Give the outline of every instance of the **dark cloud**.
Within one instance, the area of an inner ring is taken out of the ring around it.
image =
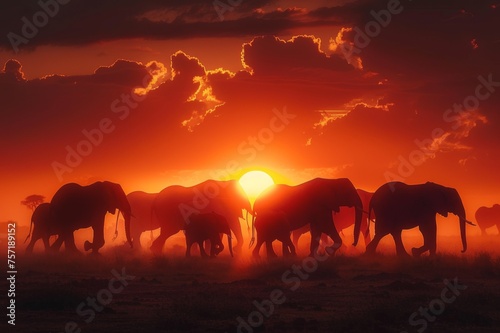
[[[57,13],[48,18],[47,23],[34,28],[34,34],[23,35],[24,17],[32,24],[34,14],[44,10],[32,1],[24,1],[3,3],[0,18],[3,22],[0,35],[5,37],[0,40],[0,47],[12,50],[12,39],[18,49],[33,49],[41,45],[80,45],[105,41],[132,38],[159,39],[180,39],[198,37],[219,37],[252,36],[256,34],[272,34],[279,33],[295,26],[294,19],[295,11],[278,11],[277,16],[270,13],[263,15],[254,10],[273,2],[264,0],[254,1],[244,1],[236,6],[229,6],[221,18],[213,3],[208,1],[159,1],[155,0],[141,1],[107,1],[89,0],[83,1],[73,0],[67,4],[58,6]],[[17,35],[17,37],[9,37],[9,33]]]
[[[320,41],[308,36],[297,36],[288,41],[285,41],[273,36],[255,38],[249,43],[243,45],[242,61],[244,65],[253,71],[258,75],[293,75],[294,71],[305,69],[317,69],[333,71],[353,71],[353,69],[341,58],[336,55],[328,56],[320,50]]]
[[[361,11],[362,15],[344,26],[355,30],[344,33],[344,39],[360,49],[358,53],[366,70],[379,72],[394,79],[411,80],[428,80],[432,84],[438,80],[444,83],[448,80],[459,81],[471,76],[475,77],[486,70],[492,71],[497,69],[498,65],[494,60],[499,56],[500,44],[496,42],[497,38],[491,32],[500,28],[500,12],[488,1],[441,1],[437,7],[434,1],[424,0],[410,3],[401,3],[398,14],[392,14],[387,20],[387,1],[371,1],[368,7]],[[367,25],[378,26],[378,34],[367,33]],[[377,22],[373,13],[378,13],[387,24],[382,25]],[[475,39],[479,46],[475,49],[471,43]]]
[[[145,66],[131,61],[121,60],[117,60],[114,64],[108,67],[100,67],[94,72],[93,79],[97,82],[123,85],[130,88],[146,86],[151,79],[151,75]]]
[[[22,71],[22,65],[17,60],[11,59],[5,63],[5,64],[1,72],[0,73],[0,84],[2,83],[17,82],[21,82],[26,81],[24,74]]]

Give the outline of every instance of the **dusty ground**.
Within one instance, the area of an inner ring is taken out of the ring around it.
[[[454,254],[447,254],[445,246],[436,258],[397,258],[389,252],[372,257],[347,254],[336,255],[321,263],[302,256],[292,260],[254,260],[244,256],[232,258],[225,256],[206,260],[196,257],[186,260],[180,251],[159,257],[131,252],[126,248],[111,248],[98,257],[89,256],[69,257],[61,254],[48,256],[41,252],[31,256],[19,256],[16,292],[16,327],[8,326],[8,332],[66,332],[108,332],[399,332],[424,332],[500,332],[500,257],[494,249],[500,242],[500,237],[490,236],[486,238],[475,237],[469,241],[471,250],[465,255],[459,254],[459,243],[453,244]],[[459,287],[455,295],[450,291],[444,291],[445,298],[453,300],[448,303],[441,301],[445,279],[452,280],[457,278]],[[126,280],[126,287],[115,281],[111,286],[116,293],[110,292],[110,280],[114,278],[113,270],[135,276]],[[92,309],[87,300],[98,296],[107,303],[100,311]],[[430,307],[427,319],[417,311]],[[279,304],[269,305],[271,297]],[[264,306],[258,313],[256,303]],[[408,322],[414,312],[413,323]],[[486,245],[492,250],[483,251]]]

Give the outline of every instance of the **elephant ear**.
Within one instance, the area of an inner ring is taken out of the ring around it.
[[[445,217],[447,217],[449,212],[448,202],[447,201],[443,196],[442,203],[436,207],[436,209],[437,213]]]
[[[441,216],[447,217],[448,213],[452,213],[458,216],[463,217],[465,216],[464,208],[459,194],[457,190],[453,188],[446,187],[442,187],[442,191],[440,191],[442,195],[442,200],[443,204],[439,208],[437,211]]]
[[[426,185],[430,187],[430,199],[435,210],[439,214],[447,218],[450,206],[448,194],[445,187],[427,181]]]
[[[117,194],[116,193],[118,189],[115,187],[120,185],[116,184],[106,181],[104,182],[103,183],[103,189],[105,200],[106,209],[109,213],[114,214],[116,213],[116,210],[118,206],[117,198]]]

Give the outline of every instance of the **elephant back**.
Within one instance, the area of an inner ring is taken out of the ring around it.
[[[496,205],[492,207],[487,207],[483,206],[477,209],[475,213],[475,218],[478,225],[483,228],[487,228],[492,226],[498,223],[500,223],[500,205]]]

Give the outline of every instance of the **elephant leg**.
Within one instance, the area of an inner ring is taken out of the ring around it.
[[[103,225],[98,225],[100,226],[92,227],[94,233],[93,242],[93,243],[88,242],[90,241],[85,241],[84,246],[85,251],[87,251],[91,249],[93,254],[97,254],[99,249],[102,248],[105,242],[104,238],[103,229]]]
[[[409,256],[404,247],[401,236],[402,230],[398,230],[398,231],[391,232],[391,234],[395,242],[397,256]]]
[[[193,241],[189,235],[190,234],[186,234],[185,236],[186,240],[186,257],[191,257],[191,248],[194,242]]]
[[[427,245],[424,237],[424,243],[421,247],[417,248],[416,247],[412,248],[412,254],[414,257],[418,257],[419,256],[428,250],[429,250],[428,245],[428,243]]]
[[[374,237],[371,241],[366,247],[366,249],[365,253],[368,254],[374,254],[378,245],[380,241],[386,234],[379,233],[375,233]]]
[[[240,224],[239,219],[238,217],[237,220],[230,228],[232,232],[233,232],[237,242],[233,249],[236,252],[241,252],[244,242],[244,240]]]
[[[291,254],[288,246],[285,242],[285,239],[281,238],[280,240],[282,244],[282,253],[283,257],[290,256],[290,254]]]
[[[292,241],[294,245],[294,246],[298,246],[298,242],[301,236],[301,234],[298,230],[292,232]]]
[[[76,244],[75,244],[73,232],[72,231],[59,236],[61,238],[64,240],[65,248],[66,251],[73,253],[79,254],[81,252],[76,248]]]
[[[336,228],[333,223],[330,222],[325,224],[325,228],[324,233],[327,235],[333,240],[334,244],[328,247],[327,248],[325,244],[325,248],[330,255],[332,254],[342,246],[342,240]]]
[[[289,236],[281,240],[283,244],[284,255],[285,257],[285,247],[286,249],[286,255],[289,256],[295,257],[296,255],[296,250],[294,245]]]
[[[214,255],[216,256],[221,252],[224,250],[224,246],[222,242],[222,237],[224,236],[216,235],[211,241],[214,245],[212,248],[213,252],[214,250]]]
[[[277,254],[275,253],[272,245],[273,241],[266,241],[266,247],[267,257],[270,258],[276,258],[277,256]]]
[[[203,241],[198,241],[198,244],[200,249],[200,253],[201,257],[206,258],[208,258],[208,255],[205,250],[203,245]]]
[[[131,235],[134,249],[142,249],[140,239],[143,231],[138,229],[134,229],[131,231]]]
[[[212,253],[212,250],[215,245],[215,243],[214,245],[211,239],[207,239],[206,241],[205,239],[204,245],[205,253],[209,252]]]
[[[365,245],[366,247],[371,241],[370,233],[368,228],[366,228],[363,232],[364,239]]]
[[[262,239],[257,235],[257,241],[255,247],[252,252],[252,256],[255,258],[259,258],[260,257],[259,252],[262,245],[264,243]]]
[[[32,253],[35,245],[37,241],[38,241],[41,237],[45,244],[45,238],[48,238],[48,235],[46,236],[44,231],[42,231],[40,226],[35,226],[35,227],[31,236],[31,240],[26,249],[26,253]],[[47,245],[45,245],[45,247],[47,250]]]
[[[33,237],[32,237],[29,244],[28,245],[26,249],[26,253],[28,254],[33,252],[33,249],[35,244],[37,240]]]
[[[282,242],[282,252],[284,257],[287,256],[295,256],[295,247],[291,239],[291,232],[283,232],[278,239],[278,240]]]
[[[64,241],[64,236],[63,238],[62,234],[58,234],[60,235],[57,235],[57,239],[54,242],[50,247],[50,250],[53,251],[58,251],[62,245]]]
[[[31,236],[31,240],[26,249],[26,253],[32,253],[34,248],[34,246],[38,240],[38,239],[43,238],[43,235],[39,235],[41,234],[36,230],[34,230]]]
[[[311,226],[311,232],[310,230],[311,236],[310,248],[310,252],[309,256],[313,257],[317,250],[318,249],[321,235],[321,232],[320,232]]]
[[[161,230],[160,234],[153,242],[150,248],[151,251],[155,254],[161,254],[162,252],[163,247],[167,239],[171,236],[177,232],[168,231],[164,231],[164,228],[161,228]]]
[[[42,237],[42,240],[44,244],[45,250],[46,252],[49,251],[50,247],[49,238],[48,234],[47,236]]]
[[[210,238],[206,240],[205,241],[205,248],[206,248],[208,243],[211,245],[209,247],[210,257],[215,257],[217,254],[217,249],[218,243],[215,238]],[[207,252],[206,250],[204,251]]]
[[[411,253],[415,256],[419,256],[426,251],[429,250],[431,256],[436,254],[437,240],[437,229],[435,221],[433,223],[422,225],[419,228],[424,238],[424,245],[419,248],[413,248]]]

